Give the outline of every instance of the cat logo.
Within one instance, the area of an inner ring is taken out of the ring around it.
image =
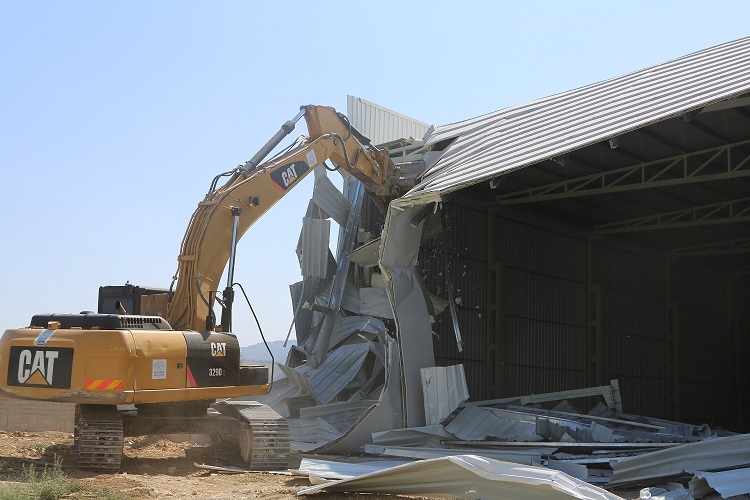
[[[44,351],[39,350],[33,353],[29,349],[21,351],[19,356],[18,369],[18,380],[21,384],[25,384],[34,374],[39,374],[32,383],[40,384],[42,378],[45,380],[47,385],[52,385],[54,372],[55,360],[59,357],[59,352],[50,350]]]
[[[12,346],[10,350],[7,378],[9,386],[25,386],[53,388],[69,388],[70,386],[73,358],[73,348],[53,348],[25,346]]]
[[[305,161],[295,161],[279,168],[270,174],[272,180],[276,186],[281,191],[286,191],[302,176],[309,171],[310,168]]]
[[[282,172],[282,180],[284,183],[285,187],[289,187],[297,178],[298,176],[296,172],[295,165],[293,164],[288,167]]]
[[[211,352],[213,357],[222,357],[226,356],[226,342],[211,342]]]

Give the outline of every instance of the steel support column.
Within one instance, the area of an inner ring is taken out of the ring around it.
[[[678,302],[673,300],[672,293],[672,266],[675,259],[669,258],[665,258],[665,270],[664,274],[665,278],[664,288],[665,292],[665,309],[667,360],[667,411],[670,419],[679,421],[680,417],[680,346],[679,323],[679,306]]]
[[[734,296],[734,288],[737,284],[737,276],[728,275],[726,281],[726,300],[730,354],[729,359],[729,382],[730,394],[737,398],[741,398],[744,396],[742,392],[742,384],[739,376],[740,372],[745,376],[745,371],[741,368],[744,364],[743,359],[747,353],[742,352],[740,343],[741,335],[741,321],[739,314],[735,307]],[[732,420],[730,424],[732,429],[740,429],[748,426],[743,420],[743,404],[733,404],[731,412],[732,416]]]
[[[503,235],[499,234],[497,219],[500,210],[495,208],[488,211],[488,241],[487,264],[488,273],[487,286],[487,342],[486,347],[487,353],[486,390],[485,399],[492,399],[507,395],[507,387],[505,387],[504,366],[505,320],[505,305],[504,294],[505,266],[500,260],[499,242]]]
[[[595,234],[590,234],[587,238],[587,308],[588,312],[587,327],[587,371],[588,385],[593,386],[602,385],[604,379],[602,357],[603,344],[602,323],[602,290],[599,284],[596,269],[596,243],[600,238]]]

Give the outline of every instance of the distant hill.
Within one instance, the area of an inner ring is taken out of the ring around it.
[[[270,363],[271,358],[265,345],[261,342],[253,345],[240,348],[241,359],[247,361],[254,361]],[[269,341],[268,345],[272,352],[276,362],[284,363],[286,361],[288,352],[293,344],[291,339],[285,348],[283,345],[284,341],[278,340],[276,341]]]

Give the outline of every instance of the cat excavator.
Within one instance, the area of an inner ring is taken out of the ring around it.
[[[377,206],[384,211],[390,201],[413,186],[421,172],[395,167],[386,149],[379,149],[353,127],[345,116],[328,107],[308,105],[289,121],[246,163],[214,177],[207,194],[194,212],[182,241],[172,288],[158,289],[131,285],[100,287],[98,310],[71,314],[34,314],[28,327],[6,330],[0,341],[0,390],[9,397],[75,404],[75,447],[80,468],[113,473],[121,467],[124,436],[193,433],[220,435],[233,442],[254,470],[288,468],[289,434],[285,420],[266,406],[252,402],[226,401],[231,398],[266,394],[270,389],[268,367],[241,364],[239,343],[232,329],[232,307],[235,293],[234,272],[237,242],[256,221],[318,165],[328,166],[328,161],[360,180]],[[275,156],[264,161],[304,116],[309,133]],[[226,269],[227,285],[220,291],[220,281]],[[218,321],[213,309],[219,304],[222,316]]]

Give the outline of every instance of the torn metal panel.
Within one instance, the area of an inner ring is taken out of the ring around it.
[[[347,95],[347,115],[353,126],[377,145],[403,138],[421,139],[431,127],[427,124],[361,98]]]
[[[690,480],[689,485],[690,491],[695,498],[700,498],[714,491],[718,492],[722,498],[729,498],[745,494],[750,494],[750,468],[743,468],[722,472],[712,472],[696,471],[694,477]]]
[[[379,237],[359,247],[349,254],[350,261],[362,267],[372,267],[377,266],[378,262],[380,245],[381,241]]]
[[[385,324],[380,320],[376,318],[368,316],[351,316],[347,317],[338,317],[335,322],[331,337],[331,344],[334,346],[338,345],[352,335],[365,333],[369,335],[368,341],[373,339],[371,338],[376,338],[384,344],[387,331]]]
[[[457,436],[460,440],[469,441],[481,441],[490,436],[513,441],[534,441],[541,440],[536,433],[537,426],[535,417],[530,417],[522,415],[503,414],[496,414],[489,409],[472,405],[465,408],[446,426],[446,430]]]
[[[362,183],[351,177],[345,184],[347,192],[352,203],[352,207],[349,211],[346,225],[340,228],[337,250],[337,269],[334,276],[327,308],[333,313],[337,313],[340,308],[350,265],[348,255],[351,251],[356,240],[357,229],[364,196],[364,187]],[[333,324],[329,321],[331,314],[329,313],[326,318],[310,353],[315,359],[317,363],[321,362],[330,348],[330,335]]]
[[[617,380],[611,380],[610,385],[579,389],[570,390],[539,394],[480,401],[471,404],[482,406],[487,406],[505,403],[519,402],[521,406],[537,403],[556,401],[594,396],[600,396],[604,398],[606,403],[609,408],[613,408],[622,411],[619,389],[619,384]]]
[[[256,401],[270,407],[280,415],[286,418],[298,418],[300,415],[300,408],[315,404],[315,400],[310,396],[305,396],[296,384],[282,374],[282,378],[275,379],[271,387],[271,391],[267,395],[255,396],[250,396],[233,399],[237,401]]]
[[[356,314],[360,314],[360,296],[358,287],[348,284],[345,287],[343,297],[342,296],[341,308],[351,313]]]
[[[695,436],[702,437],[708,437],[715,434],[708,425],[704,424],[699,426],[678,422],[637,415],[626,414],[619,411],[612,411],[600,404],[598,404],[589,411],[587,415],[594,416],[612,417],[624,422],[629,426],[634,427],[643,427],[648,426],[662,434],[666,434],[688,438]]]
[[[490,499],[503,498],[548,499],[556,495],[563,495],[581,499],[614,500],[620,497],[560,472],[541,467],[522,466],[470,455],[459,455],[410,463],[352,478],[307,488],[297,493],[301,495],[324,490],[331,492],[340,491],[403,494],[421,496],[439,496],[455,498],[485,498]]]
[[[300,418],[300,409],[315,404],[315,399],[309,396],[300,396],[296,397],[288,397],[271,406],[275,411],[286,418]]]
[[[503,450],[485,449],[478,450],[468,447],[464,448],[448,447],[441,446],[433,448],[423,447],[397,446],[393,445],[387,446],[368,444],[363,447],[366,453],[374,455],[387,456],[425,460],[467,454],[508,462],[526,465],[532,465],[541,463],[541,457],[545,450],[540,448]]]
[[[312,394],[320,404],[326,404],[333,400],[355,377],[364,362],[367,355],[371,349],[371,343],[344,345],[331,352],[324,362],[316,369],[308,371],[305,375],[309,378]]]
[[[327,265],[328,261],[330,234],[330,221],[323,219],[314,219],[306,217],[302,218],[301,243],[301,253],[300,264],[302,276],[323,278],[327,275],[328,271]]]
[[[312,200],[317,206],[337,222],[340,226],[344,226],[347,220],[349,211],[353,203],[343,195],[330,180],[327,176],[316,176]]]
[[[292,382],[298,387],[303,394],[312,395],[312,389],[309,378],[306,375],[313,369],[307,365],[302,365],[295,368],[291,368],[277,362],[277,365],[287,377]]]
[[[693,500],[693,498],[689,491],[680,484],[676,483],[668,483],[663,487],[651,487],[641,489],[639,499],[642,500]]]
[[[295,418],[293,419],[287,419],[291,441],[310,443],[315,443],[318,441],[318,437],[316,425],[316,420],[312,419],[307,419]]]
[[[396,347],[394,341],[389,340],[387,347],[385,378],[383,390],[377,403],[365,410],[358,420],[346,431],[342,437],[324,445],[317,447],[313,452],[318,453],[345,454],[361,452],[361,447],[365,444],[371,442],[371,433],[391,429],[399,428],[404,426],[401,410],[402,400],[401,385],[398,378],[398,368],[400,364],[400,351]]]
[[[326,440],[329,441],[339,437],[361,416],[364,411],[377,402],[373,400],[360,400],[353,402],[344,402],[334,403],[326,405],[312,406],[300,409],[299,413],[300,417],[314,419],[320,418],[329,424],[338,431],[338,435]]]
[[[591,483],[595,483],[606,484],[609,480],[609,475],[601,475],[593,476],[589,474],[589,469],[586,465],[571,463],[560,461],[548,460],[545,466],[553,470],[561,471],[575,478]]]
[[[359,314],[369,315],[389,319],[394,319],[390,301],[384,288],[374,287],[363,287],[359,289],[360,297],[360,303]]]
[[[709,438],[699,442],[683,444],[667,449],[661,450],[627,459],[621,459],[615,468],[614,473],[610,486],[618,486],[635,483],[647,482],[682,475],[686,471],[710,471],[746,466],[750,460],[750,433],[735,436],[719,438]]]
[[[310,475],[331,480],[346,479],[404,464],[411,462],[409,461],[399,461],[395,460],[352,463],[329,461],[303,458],[298,469],[291,470],[292,474],[299,475]]]
[[[319,417],[315,421],[315,425],[317,433],[317,443],[326,443],[338,438],[341,437],[342,434],[338,429],[328,422]]]
[[[420,372],[425,403],[425,420],[427,425],[438,424],[455,410],[462,403],[469,399],[469,395],[462,364],[445,367],[432,367],[422,368]]]
[[[383,231],[380,266],[387,284],[396,326],[396,334],[401,355],[400,378],[403,389],[402,398],[404,419],[407,427],[415,427],[424,425],[424,404],[422,396],[420,369],[435,365],[432,344],[432,330],[424,285],[417,264],[423,221],[413,227],[410,222],[422,207],[402,204],[397,199],[390,204]]]
[[[300,416],[306,418],[316,418],[320,417],[330,421],[331,416],[342,413],[361,412],[378,402],[374,400],[361,400],[354,402],[339,402],[323,405],[311,406],[300,410]]]
[[[385,446],[398,446],[421,447],[435,448],[440,447],[443,440],[450,439],[455,439],[455,436],[446,431],[444,427],[440,425],[430,425],[421,427],[398,429],[373,433],[372,436],[372,443],[376,445]]]
[[[294,313],[294,325],[297,341],[297,345],[304,345],[309,338],[312,332],[312,326],[323,319],[315,316],[320,314],[301,307],[304,302],[311,302],[315,300],[316,293],[320,280],[319,278],[308,277],[299,282],[290,285],[290,292],[292,300],[292,305]]]
[[[591,428],[588,424],[558,417],[537,415],[536,431],[539,436],[548,441],[564,441],[563,436],[568,435],[577,442],[594,442],[591,433]]]
[[[652,431],[660,431],[666,428],[662,425],[657,425],[646,423],[595,415],[590,412],[586,414],[575,413],[566,411],[560,411],[556,408],[552,410],[546,410],[521,406],[509,405],[508,409],[520,411],[535,414],[542,414],[568,417],[587,422],[599,421],[620,426],[625,426],[646,429]],[[595,408],[599,407],[606,409],[600,402]],[[607,410],[612,415],[616,417],[617,413]]]
[[[445,441],[443,444],[453,446],[472,446],[484,448],[511,448],[536,447],[567,448],[583,450],[587,449],[592,450],[610,450],[608,451],[620,450],[635,451],[633,450],[650,451],[665,448],[673,448],[683,445],[679,443],[597,443],[566,441],[555,442],[539,441],[522,442],[518,441],[462,441]]]

